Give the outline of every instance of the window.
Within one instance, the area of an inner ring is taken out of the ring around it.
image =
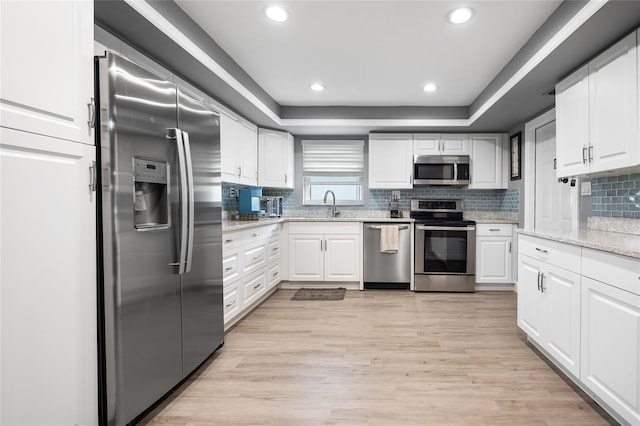
[[[304,191],[303,205],[310,205],[324,204],[323,200],[326,191],[331,190],[335,195],[337,205],[363,205],[362,185],[364,173],[364,141],[358,140],[302,140],[303,152],[303,179]]]

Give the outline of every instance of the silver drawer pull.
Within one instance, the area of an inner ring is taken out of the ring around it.
[[[259,288],[262,284],[263,283],[260,283],[258,284],[252,288],[256,289]]]
[[[234,267],[227,267],[229,268],[225,268],[225,272],[229,271],[234,269]]]
[[[271,251],[276,251],[280,248],[277,247],[275,247],[271,249],[273,250]]]
[[[492,228],[490,228],[489,231],[495,232],[500,231],[500,229]]]
[[[535,249],[540,252],[542,253],[546,253],[545,254],[549,252],[547,250],[536,247]]]
[[[279,273],[278,272],[274,272],[273,275],[274,277],[279,275]]]
[[[256,259],[258,259],[262,256],[261,255],[257,255],[253,257],[254,261]]]
[[[261,234],[256,232],[252,234],[254,235],[253,236],[255,237],[260,235]]]
[[[235,241],[232,239],[227,239],[226,238],[225,243],[229,243]]]
[[[234,305],[236,302],[236,300],[234,300],[230,303],[225,305],[225,307],[229,307]]]

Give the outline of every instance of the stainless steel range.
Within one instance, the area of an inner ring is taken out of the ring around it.
[[[415,221],[415,291],[468,292],[475,292],[475,249],[476,239],[475,222],[463,219],[463,200],[443,200],[411,199],[410,215]]]

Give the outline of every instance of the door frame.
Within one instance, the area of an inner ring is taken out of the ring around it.
[[[533,230],[535,225],[535,184],[536,168],[535,155],[536,151],[535,144],[535,133],[536,129],[556,120],[555,108],[551,108],[525,124],[524,173],[525,204],[524,215],[524,230]],[[577,192],[573,191],[571,203],[571,207],[572,229],[578,229],[579,223],[579,206]]]

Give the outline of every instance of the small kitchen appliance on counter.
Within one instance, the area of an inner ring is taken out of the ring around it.
[[[238,210],[239,214],[244,215],[260,215],[265,213],[265,211],[261,209],[260,202],[262,195],[262,187],[250,187],[252,188],[238,190]]]
[[[392,191],[392,194],[390,204],[390,217],[393,218],[398,218],[402,217],[399,209],[400,191]]]
[[[476,253],[475,248],[476,240],[475,221],[463,220],[463,200],[443,200],[411,199],[410,215],[415,221],[415,268],[414,285],[415,291],[470,292],[475,292],[475,261]]]
[[[260,198],[260,209],[263,210],[266,217],[281,217],[283,214],[283,197],[269,196],[264,196]]]

